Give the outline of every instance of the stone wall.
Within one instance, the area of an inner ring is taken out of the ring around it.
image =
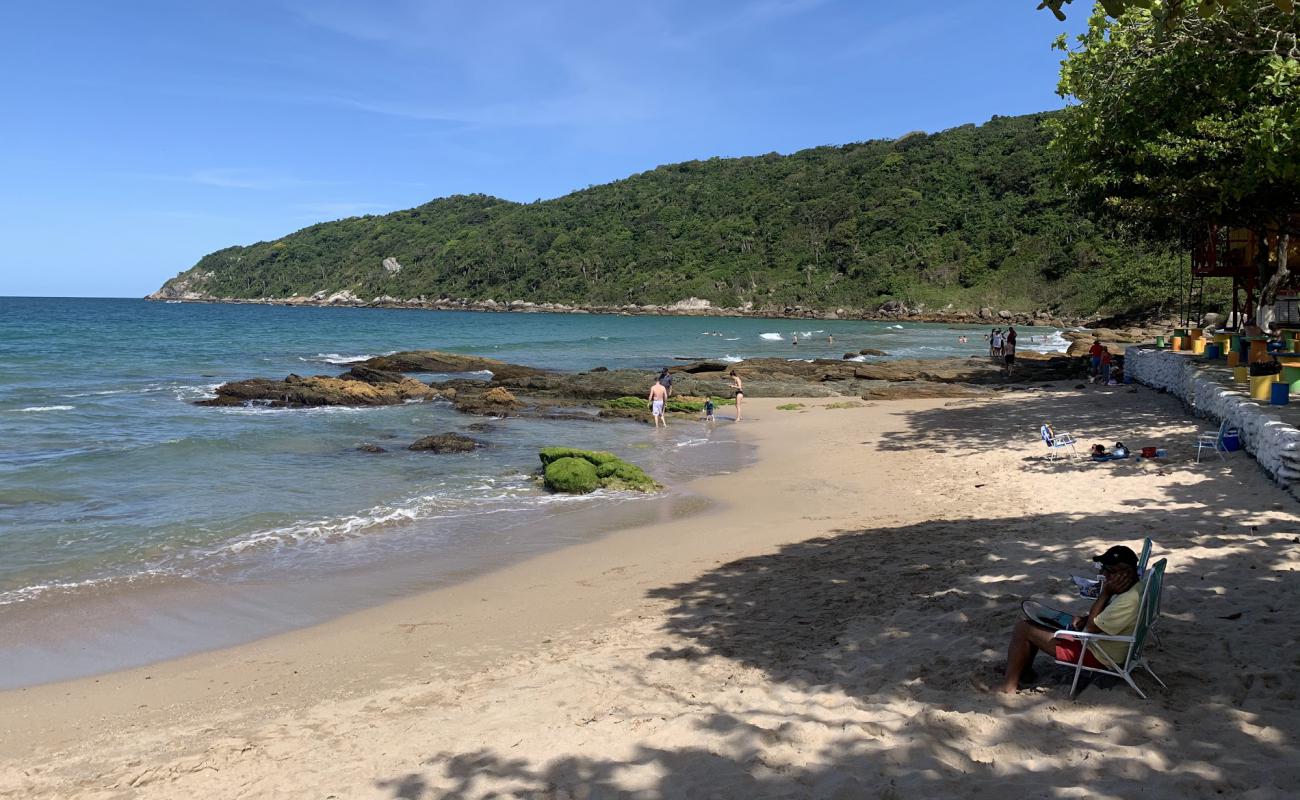
[[[1300,430],[1284,421],[1269,407],[1251,399],[1247,391],[1225,378],[1226,373],[1220,369],[1207,369],[1204,360],[1168,351],[1157,350],[1146,345],[1127,348],[1125,359],[1125,373],[1143,385],[1163,389],[1180,398],[1195,415],[1209,419],[1216,425],[1225,419],[1238,429],[1242,445],[1274,479],[1294,495],[1300,496]]]

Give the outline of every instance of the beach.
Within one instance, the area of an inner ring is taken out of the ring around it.
[[[1300,783],[1300,725],[1293,712],[1300,681],[1300,615],[1294,603],[1300,554],[1298,507],[1243,453],[1193,464],[1196,421],[1167,395],[1123,386],[1076,389],[1072,381],[978,398],[865,402],[750,400],[735,435],[758,448],[755,464],[693,482],[691,490],[715,501],[711,511],[620,531],[448,586],[285,634],[122,672],[0,693],[0,796],[18,798],[857,797],[1289,797]],[[1026,597],[1083,610],[1068,576],[1088,573],[1090,556],[1117,542],[1138,548],[1147,535],[1168,564],[1159,643],[1147,653],[1166,690],[1139,672],[1145,701],[1120,681],[1095,681],[1071,702],[1068,675],[1039,658],[1040,683],[1012,697],[993,696],[1011,628]],[[1045,420],[1089,443],[1167,447],[1168,459],[1103,463],[1048,459],[1036,430]]]

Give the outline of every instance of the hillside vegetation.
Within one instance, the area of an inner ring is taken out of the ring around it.
[[[1100,228],[1072,208],[1055,176],[1042,115],[994,118],[984,125],[793,153],[673,164],[554,199],[521,204],[481,195],[446,197],[406,211],[318,224],[270,242],[231,247],[209,254],[164,287],[164,293],[234,298],[283,298],[349,290],[360,297],[493,299],[590,305],[669,304],[693,296],[724,307],[870,309],[891,298],[937,311],[949,304],[963,310],[987,304],[1017,310],[1049,309],[1062,314],[1081,314],[1155,304],[1174,295],[1177,257]]]

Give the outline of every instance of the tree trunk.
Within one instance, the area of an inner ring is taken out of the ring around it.
[[[1264,330],[1268,329],[1274,318],[1274,306],[1278,289],[1289,275],[1288,263],[1289,233],[1280,233],[1277,238],[1276,253],[1276,264],[1271,275],[1262,288],[1258,299],[1255,318],[1255,324]]]

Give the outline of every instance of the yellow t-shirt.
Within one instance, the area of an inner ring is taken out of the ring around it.
[[[1092,620],[1097,628],[1110,635],[1132,635],[1135,629],[1141,602],[1144,581],[1140,581],[1124,593],[1112,598],[1104,610]],[[1104,650],[1119,666],[1123,666],[1129,650],[1129,644],[1125,642],[1111,641],[1100,641],[1089,644],[1094,648],[1094,653],[1104,665],[1105,661],[1095,649],[1099,647]]]

